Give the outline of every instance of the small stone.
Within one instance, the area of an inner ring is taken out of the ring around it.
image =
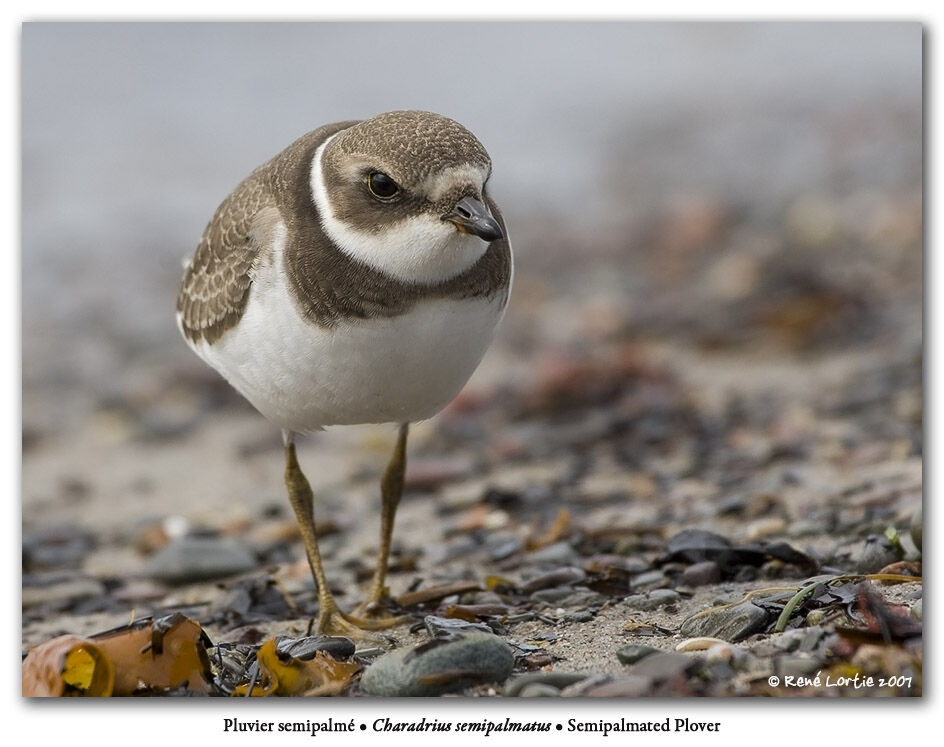
[[[683,583],[688,586],[695,587],[713,584],[720,582],[722,576],[720,567],[713,561],[702,561],[689,566],[683,571],[682,576]]]
[[[726,642],[720,642],[710,647],[707,651],[705,656],[706,660],[709,664],[716,664],[720,663],[728,665],[735,669],[740,669],[745,665],[748,659],[748,653],[739,647]]]
[[[680,633],[686,637],[709,636],[719,638],[726,641],[735,642],[763,629],[767,621],[767,613],[761,608],[748,601],[731,607],[718,608],[699,613],[688,618],[681,624]]]
[[[567,596],[559,600],[558,605],[565,608],[577,608],[598,607],[605,603],[606,597],[594,591],[586,589],[571,590]]]
[[[639,574],[631,579],[631,589],[638,590],[653,589],[668,586],[670,582],[664,573],[659,570],[653,570]]]
[[[594,614],[589,610],[578,610],[576,611],[569,611],[564,613],[560,618],[561,621],[573,623],[583,623],[592,621],[594,618]]]
[[[915,619],[919,621],[923,619],[923,599],[918,599],[912,606],[910,612],[911,616]]]
[[[579,561],[579,556],[569,543],[561,541],[547,546],[528,554],[529,562],[556,566],[565,565],[572,565]]]
[[[560,697],[560,690],[550,685],[539,683],[531,683],[522,688],[518,697],[528,698],[526,697]]]
[[[410,649],[399,649],[380,657],[365,672],[361,680],[361,688],[371,695],[387,697],[431,696],[460,691],[477,684],[504,682],[510,675],[514,664],[512,650],[502,639],[492,634],[474,632],[447,639],[434,639]]]
[[[799,519],[787,527],[785,534],[792,538],[800,538],[809,536],[820,535],[823,531],[823,522],[810,519]]]
[[[634,676],[646,677],[656,681],[663,681],[687,673],[700,666],[702,662],[699,658],[673,652],[662,651],[645,657],[631,667],[628,673]]]
[[[772,516],[758,519],[750,523],[745,530],[745,538],[749,541],[754,541],[768,537],[783,534],[787,527],[787,523],[784,518],[777,516]]]
[[[531,594],[530,598],[534,600],[556,605],[572,594],[572,590],[565,588],[555,588],[553,589],[542,589]]]
[[[729,540],[722,536],[705,530],[695,529],[686,529],[669,538],[666,544],[666,551],[670,558],[676,560],[684,560],[692,563],[707,560],[716,560],[727,555],[732,546]]]
[[[61,604],[78,600],[105,596],[106,592],[105,586],[99,580],[77,575],[69,574],[61,578],[52,578],[41,583],[30,583],[25,576],[21,601],[23,609],[40,604]],[[35,575],[29,579],[36,581]]]
[[[813,674],[823,666],[822,662],[815,658],[809,656],[793,655],[781,657],[778,663],[778,670],[782,676],[789,676],[798,677]]]
[[[277,638],[276,649],[279,655],[288,655],[295,659],[308,660],[312,659],[319,650],[329,654],[334,658],[343,660],[351,657],[355,652],[355,645],[352,640],[342,636],[335,636],[320,635],[294,639],[290,638]]]
[[[874,573],[879,571],[887,565],[901,560],[901,551],[895,546],[884,535],[871,535],[864,540],[860,549],[852,554],[853,571],[860,573]]]
[[[220,578],[250,571],[256,567],[255,557],[244,547],[232,539],[205,537],[184,537],[173,541],[147,560],[142,570],[142,576],[170,583],[186,583],[194,581]]]
[[[93,539],[89,534],[71,525],[52,525],[24,533],[22,544],[24,569],[31,570],[78,567],[82,559],[93,546]]]
[[[559,691],[564,688],[586,679],[588,675],[584,673],[556,672],[537,672],[518,676],[509,681],[504,690],[504,695],[510,697],[518,696],[526,686],[538,684],[554,688]]]
[[[616,655],[619,661],[626,665],[631,665],[652,654],[658,653],[662,650],[651,646],[639,644],[631,644],[622,647],[616,651]]]
[[[654,677],[634,675],[616,678],[596,684],[581,691],[580,695],[584,697],[617,698],[638,698],[647,696],[652,694]]]
[[[475,467],[474,461],[467,457],[430,457],[420,458],[414,457],[409,461],[404,478],[404,490],[411,491],[430,492],[447,483],[451,483],[471,476]]]
[[[569,585],[579,582],[586,578],[586,574],[580,567],[565,566],[539,575],[530,579],[521,586],[521,591],[528,594],[538,590]]]
[[[431,637],[436,638],[444,633],[478,631],[491,634],[493,631],[487,624],[463,620],[458,618],[446,618],[431,615],[424,617],[424,624]]]
[[[631,595],[625,598],[622,603],[631,609],[643,611],[647,611],[656,609],[660,607],[679,602],[681,598],[677,591],[669,589],[656,589],[645,594],[637,594]]]

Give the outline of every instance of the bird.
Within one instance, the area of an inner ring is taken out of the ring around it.
[[[395,514],[403,493],[409,424],[431,418],[454,399],[483,358],[506,311],[513,278],[513,252],[502,212],[486,190],[493,164],[484,146],[468,129],[451,118],[427,111],[402,110],[326,125],[306,133],[252,172],[218,205],[185,269],[176,304],[177,323],[186,343],[281,431],[285,457],[285,485],[317,589],[319,633],[361,636],[405,622],[383,607],[389,595],[386,578]],[[314,494],[297,458],[295,437],[329,427],[371,423],[395,424],[397,440],[380,482],[381,508],[378,559],[367,598],[352,612],[343,612],[329,589],[315,532]]]

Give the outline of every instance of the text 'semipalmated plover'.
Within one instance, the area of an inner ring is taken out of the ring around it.
[[[353,628],[380,629],[400,619],[375,617],[385,593],[385,576],[395,512],[402,494],[408,423],[432,417],[459,392],[488,348],[507,303],[512,273],[511,249],[501,214],[485,190],[492,163],[482,144],[465,128],[451,119],[423,111],[397,111],[364,120],[327,125],[306,134],[250,174],[217,208],[187,268],[177,302],[177,319],[187,343],[268,418],[282,428],[286,458],[285,482],[318,588],[320,632],[353,632]],[[360,618],[338,609],[325,580],[315,532],[312,490],[295,457],[294,434],[333,425],[388,422],[400,424],[395,450],[381,481],[382,511],[378,566]]]

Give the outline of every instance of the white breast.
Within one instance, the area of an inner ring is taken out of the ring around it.
[[[455,397],[475,369],[490,344],[504,310],[503,298],[422,301],[407,313],[395,317],[344,321],[329,329],[302,319],[293,303],[281,266],[284,229],[270,263],[256,272],[243,318],[211,346],[202,341],[191,345],[204,360],[215,368],[266,417],[288,431],[309,431],[328,425],[417,421],[431,417]]]

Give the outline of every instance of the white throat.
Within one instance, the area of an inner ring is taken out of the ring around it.
[[[322,153],[334,134],[318,148],[312,161],[310,180],[312,197],[321,217],[321,225],[328,237],[348,256],[399,281],[431,285],[450,279],[469,269],[486,251],[488,244],[476,236],[460,233],[453,224],[427,213],[409,218],[388,226],[379,232],[366,232],[355,229],[338,219],[335,214],[325,187],[322,171]]]

